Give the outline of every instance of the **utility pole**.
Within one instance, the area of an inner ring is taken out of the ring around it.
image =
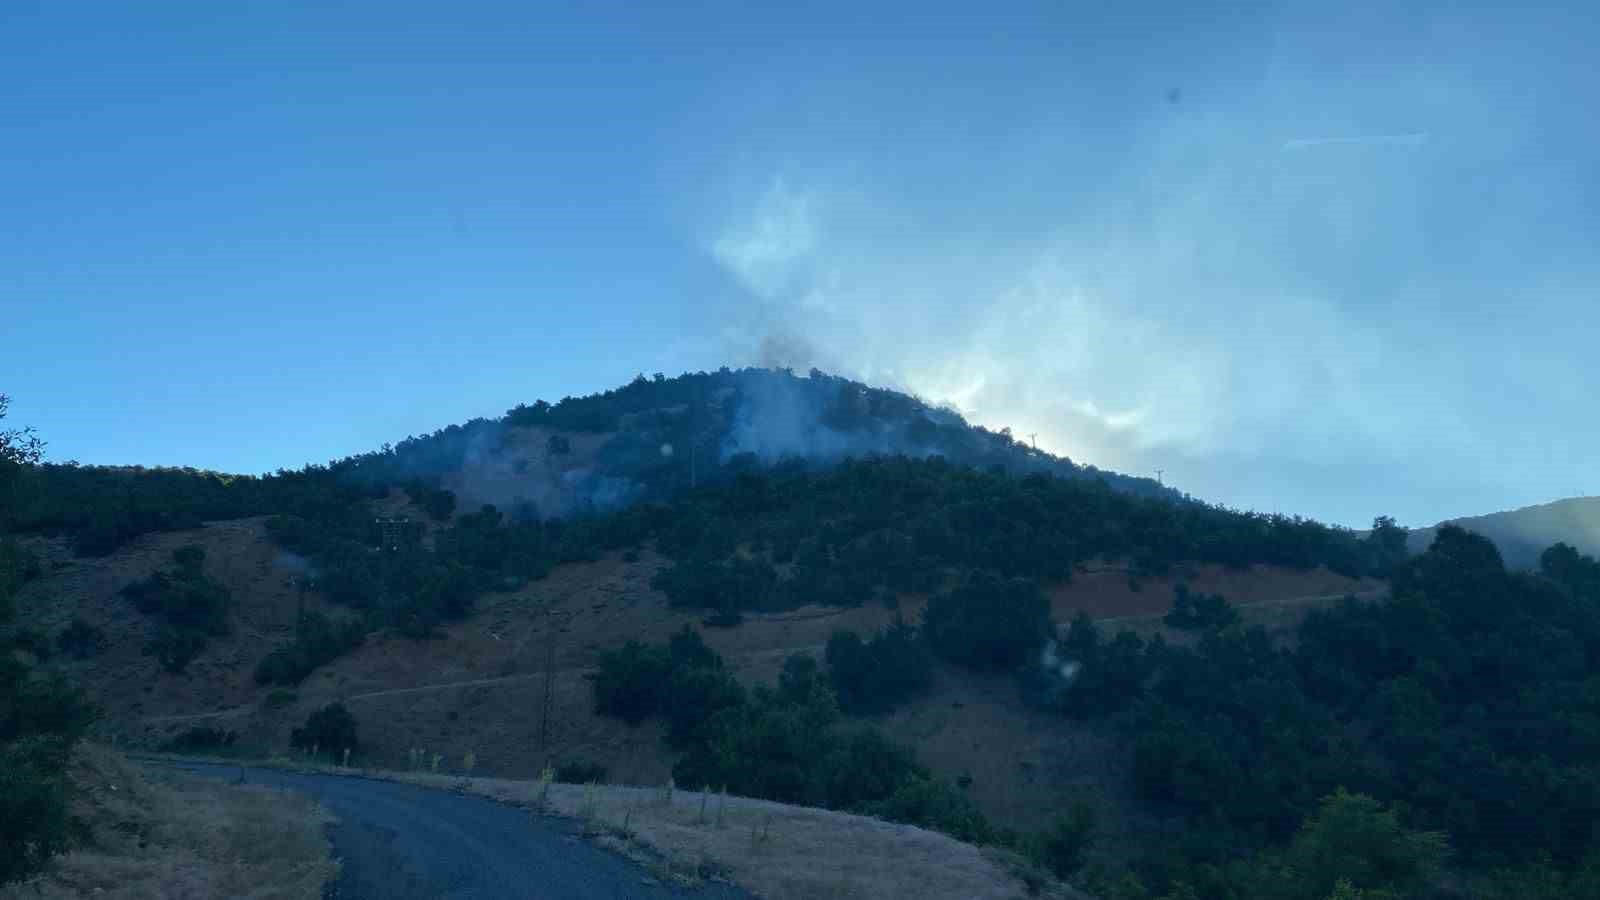
[[[555,613],[553,603],[546,611],[547,647],[543,696],[541,706],[541,718],[539,731],[540,755],[543,764],[548,766],[549,762],[548,750],[549,722],[553,700],[553,683],[556,642]]]
[[[1030,438],[1030,442],[1034,451],[1037,452],[1037,442],[1036,444],[1037,433],[1032,433],[1028,435]]]
[[[1161,468],[1157,468],[1156,471],[1158,482],[1158,484],[1164,485],[1163,475],[1165,470]]]

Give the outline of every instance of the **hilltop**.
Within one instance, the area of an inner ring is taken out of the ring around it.
[[[1181,494],[1150,479],[1126,476],[1046,453],[1015,439],[1008,428],[995,432],[968,423],[958,412],[911,396],[812,370],[802,377],[789,370],[725,369],[673,377],[641,375],[621,388],[593,395],[518,406],[496,420],[481,419],[404,440],[380,452],[353,457],[334,466],[364,484],[396,484],[415,477],[451,490],[466,510],[489,502],[511,513],[545,517],[614,509],[633,503],[667,500],[683,489],[715,482],[755,465],[830,465],[845,459],[877,456],[940,457],[953,463],[1020,474],[1034,473],[1101,481],[1118,490],[1147,497],[1181,498]]]
[[[1508,565],[1514,568],[1538,568],[1540,554],[1551,545],[1561,541],[1588,555],[1600,554],[1600,497],[1574,497],[1547,503],[1487,514],[1446,520],[1432,527],[1412,530],[1409,535],[1409,548],[1418,554],[1427,548],[1441,525],[1455,525],[1482,535],[1495,543]]]

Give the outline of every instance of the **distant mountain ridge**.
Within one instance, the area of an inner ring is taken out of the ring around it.
[[[1451,523],[1487,537],[1496,544],[1509,568],[1537,568],[1541,553],[1552,544],[1563,542],[1588,555],[1600,555],[1600,497],[1584,496],[1476,516],[1450,519],[1429,528],[1413,529],[1408,535],[1408,550],[1417,554],[1427,549],[1439,527]]]

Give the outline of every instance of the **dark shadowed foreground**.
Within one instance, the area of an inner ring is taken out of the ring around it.
[[[297,773],[244,767],[246,782],[303,791],[339,818],[330,833],[335,855],[342,864],[341,877],[327,894],[340,900],[419,900],[423,898],[543,898],[547,900],[684,897],[748,898],[750,894],[720,883],[689,891],[665,885],[630,861],[584,842],[557,819],[538,818],[523,810],[482,799],[403,784],[359,778]],[[167,764],[193,773],[233,779],[241,772],[238,766],[177,762]]]

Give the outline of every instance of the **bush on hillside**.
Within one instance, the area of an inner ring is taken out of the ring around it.
[[[238,736],[236,732],[211,726],[194,726],[165,742],[161,747],[165,751],[179,753],[214,753],[223,751],[233,746]]]
[[[44,632],[36,628],[24,626],[13,629],[0,646],[6,646],[32,654],[40,663],[49,660],[55,649],[55,645]]]
[[[923,629],[930,645],[940,655],[953,662],[979,670],[1004,671],[1014,670],[1037,651],[1053,635],[1048,600],[1034,582],[1019,578],[1003,578],[985,573],[974,573],[963,585],[951,591],[933,596],[924,612]]]
[[[296,691],[280,688],[269,691],[263,702],[266,708],[272,710],[282,709],[292,705],[300,698]]]
[[[932,683],[933,655],[922,632],[898,618],[865,642],[856,632],[838,630],[829,638],[825,655],[830,681],[843,711],[854,714],[881,713],[927,691]]]
[[[157,570],[147,578],[130,583],[121,592],[141,613],[159,617],[176,627],[205,634],[218,635],[227,633],[228,592],[218,584],[201,576],[192,578]]]
[[[107,639],[102,629],[87,622],[80,618],[74,618],[64,630],[58,634],[56,641],[57,649],[64,654],[80,659],[90,658],[104,652],[107,646]]]
[[[704,738],[708,724],[719,711],[740,705],[745,701],[744,688],[722,667],[719,659],[716,665],[696,665],[679,660],[673,663],[665,690],[661,711],[667,721],[668,729],[666,737],[668,744],[677,749],[688,748]]]
[[[670,658],[663,648],[648,646],[637,641],[630,641],[619,649],[606,651],[601,654],[593,681],[596,713],[615,717],[635,726],[660,711],[671,667]]]
[[[930,775],[919,769],[903,772],[891,794],[881,799],[867,799],[855,807],[859,812],[895,822],[917,825],[946,833],[959,840],[976,844],[994,843],[1000,836],[967,796],[947,782]]]
[[[157,618],[164,624],[157,635],[146,647],[146,652],[157,657],[165,671],[179,674],[202,651],[209,637],[227,634],[231,598],[228,589],[203,573],[204,551],[200,546],[186,545],[176,549],[172,555],[174,566],[171,571],[157,570],[147,578],[131,582],[119,592],[132,602],[140,612]]]
[[[71,787],[65,772],[71,742],[54,735],[36,735],[0,743],[0,848],[0,885],[20,880],[45,869],[51,857],[68,849],[71,836],[69,813]]]
[[[155,637],[146,644],[144,651],[146,655],[154,656],[163,670],[171,674],[182,674],[189,664],[203,651],[208,639],[203,632],[165,627],[160,629]]]
[[[1030,841],[1027,848],[1035,859],[1059,878],[1064,879],[1076,874],[1084,867],[1086,854],[1095,841],[1096,818],[1092,809],[1080,801],[1072,805],[1066,815],[1056,819],[1050,828]]]
[[[292,748],[330,754],[336,759],[345,751],[358,752],[360,747],[354,717],[342,703],[332,703],[311,714],[303,727],[293,729],[290,742]]]
[[[788,657],[776,686],[744,691],[726,671],[719,656],[705,646],[698,633],[687,628],[675,634],[667,646],[631,643],[602,655],[600,671],[595,677],[596,711],[638,722],[658,712],[669,720],[668,742],[685,753],[674,768],[675,781],[687,787],[712,787],[751,797],[864,812],[943,830],[967,839],[989,839],[994,832],[956,788],[932,778],[906,748],[893,744],[874,730],[840,731],[838,701],[814,658],[801,653]]]
[[[1239,622],[1239,613],[1222,595],[1191,592],[1186,584],[1180,583],[1175,586],[1173,608],[1163,617],[1163,622],[1170,627],[1187,630],[1228,627]]]
[[[313,610],[301,617],[295,640],[291,643],[277,647],[259,662],[254,673],[254,679],[259,684],[296,685],[317,668],[330,662],[359,646],[365,641],[366,625],[358,619],[348,619],[337,622]]]
[[[1143,694],[1147,681],[1166,647],[1159,635],[1148,645],[1132,631],[1123,630],[1110,642],[1103,641],[1098,626],[1081,611],[1074,619],[1062,641],[1048,641],[1037,657],[1028,661],[1018,673],[1023,700],[1033,706],[1056,711],[1078,718],[1109,715],[1122,711]]]
[[[405,489],[411,500],[420,507],[430,519],[440,522],[448,521],[457,508],[457,497],[453,492],[432,486],[420,481],[409,482]]]
[[[742,691],[723,669],[722,660],[706,646],[700,633],[686,625],[663,646],[649,646],[632,640],[620,649],[602,652],[593,681],[596,712],[637,725],[652,715],[662,714],[669,720],[669,740],[678,746],[685,742],[715,710],[742,699]]]
[[[554,769],[554,782],[566,784],[577,784],[606,783],[607,771],[605,766],[588,760],[570,760],[562,763]]]

